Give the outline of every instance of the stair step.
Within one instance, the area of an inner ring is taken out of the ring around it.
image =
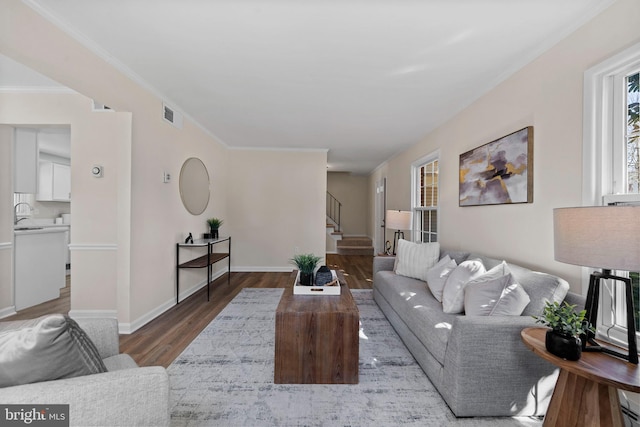
[[[371,246],[337,246],[337,253],[343,255],[374,255],[374,248]]]
[[[367,247],[372,246],[372,242],[370,238],[364,237],[345,237],[340,241],[338,242],[338,246],[344,247],[348,246]]]

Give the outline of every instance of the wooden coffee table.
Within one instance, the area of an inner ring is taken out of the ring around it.
[[[294,272],[291,285],[285,288],[283,295],[276,311],[275,334],[274,383],[279,384],[358,384],[359,347],[359,312],[351,293],[342,274],[338,273],[341,284],[341,294],[333,296],[329,295],[293,295]]]

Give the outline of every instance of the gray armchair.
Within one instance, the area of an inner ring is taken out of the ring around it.
[[[70,426],[169,426],[169,388],[168,375],[164,367],[139,367],[129,355],[119,353],[119,341],[117,323],[116,319],[75,319],[95,344],[108,372],[50,381],[0,388],[0,401],[4,404],[69,404]]]

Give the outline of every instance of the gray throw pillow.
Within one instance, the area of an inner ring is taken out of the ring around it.
[[[0,322],[0,387],[4,387],[23,384],[67,378],[103,372],[107,370],[94,344],[86,334],[73,319],[61,314],[53,314],[30,320],[14,322]]]

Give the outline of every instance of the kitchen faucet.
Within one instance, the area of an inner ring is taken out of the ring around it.
[[[19,221],[26,218],[22,218],[18,219],[18,215],[17,213],[18,209],[18,206],[23,205],[23,204],[28,206],[30,210],[30,212],[33,211],[33,208],[29,203],[25,202],[18,202],[14,207],[14,225],[17,225]]]

